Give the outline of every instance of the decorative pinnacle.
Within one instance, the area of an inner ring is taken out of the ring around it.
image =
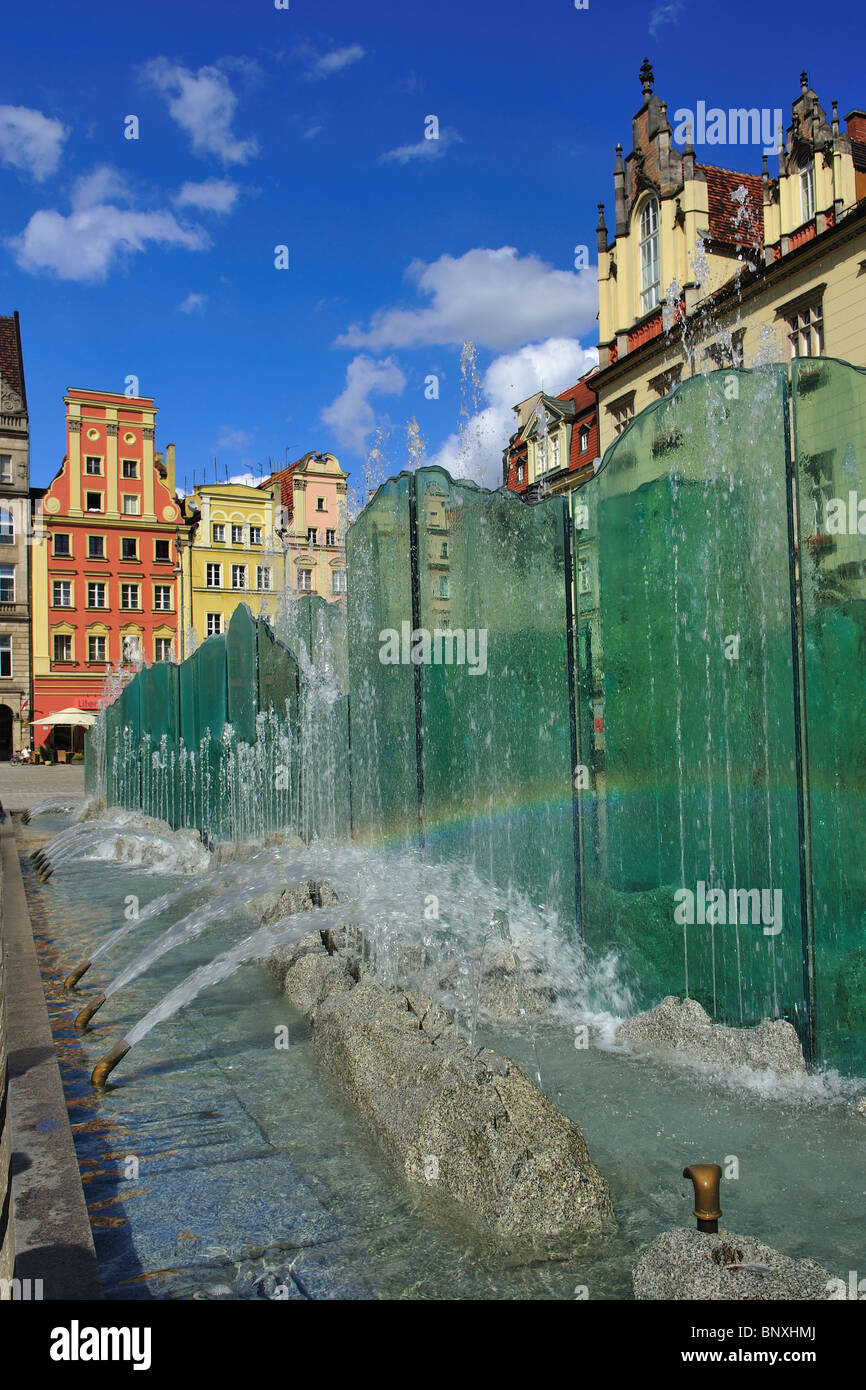
[[[653,90],[654,76],[653,70],[648,57],[645,57],[643,63],[639,72],[639,76],[642,84],[642,92],[645,97],[651,95]]]
[[[800,73],[801,90],[804,94],[808,89],[809,84],[808,81],[808,74],[805,70]]]

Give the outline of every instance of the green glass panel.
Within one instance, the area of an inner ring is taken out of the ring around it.
[[[178,823],[179,804],[177,780],[178,762],[179,707],[178,667],[171,663],[157,663],[151,667],[142,669],[136,678],[139,686],[142,730],[141,756],[142,806],[147,813],[165,820],[175,827]]]
[[[597,475],[574,500],[580,755],[590,785],[580,794],[583,897],[587,943],[599,953],[616,949],[622,974],[640,1004],[651,1004],[667,993],[695,996],[715,1018],[747,1023],[784,1015],[805,1031],[802,900],[798,824],[788,522],[785,368],[719,372],[691,379],[640,414],[608,450]]]
[[[348,662],[351,702],[353,827],[356,835],[405,841],[419,834],[415,702],[413,666],[383,661],[383,633],[400,635],[403,622],[411,625],[412,610],[409,509],[410,476],[404,473],[382,485],[347,534],[347,556],[351,575],[348,598]]]
[[[256,740],[256,715],[258,711],[256,624],[246,604],[237,607],[231,619],[226,637],[228,719],[238,740],[250,744]]]
[[[462,859],[500,887],[525,893],[533,903],[558,912],[565,931],[574,930],[576,913],[571,701],[569,689],[567,590],[572,582],[564,551],[566,510],[563,498],[551,498],[531,507],[509,491],[489,492],[470,483],[452,480],[443,469],[428,467],[416,473],[419,616],[423,721],[423,784],[425,836],[428,853]]]
[[[226,635],[220,634],[207,639],[196,651],[196,667],[198,726],[199,827],[204,838],[210,843],[231,837],[231,816],[222,773],[224,740],[223,736],[228,717],[226,648]]]
[[[866,1067],[866,705],[862,696],[866,679],[866,372],[834,359],[797,359],[792,366],[804,641],[804,709],[814,933],[817,1053],[819,1062],[862,1073]]]

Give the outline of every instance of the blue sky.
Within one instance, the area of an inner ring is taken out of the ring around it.
[[[427,455],[496,486],[511,404],[539,388],[561,391],[589,367],[596,339],[595,232],[599,200],[611,210],[615,143],[630,147],[631,118],[641,102],[638,68],[649,53],[659,95],[674,109],[697,106],[781,108],[787,126],[803,66],[825,109],[866,107],[862,10],[793,2],[761,9],[737,0],[720,10],[689,0],[642,4],[595,0],[579,11],[572,0],[437,0],[437,4],[293,0],[279,11],[271,1],[64,5],[50,2],[18,11],[0,99],[0,313],[21,312],[31,422],[33,483],[48,483],[64,452],[62,396],[69,386],[121,391],[130,375],[159,406],[157,443],[177,443],[179,484],[214,472],[259,475],[311,448],[332,450],[359,483],[379,426],[387,473],[407,462],[407,420],[416,417]],[[758,173],[759,147],[699,148],[699,159]],[[475,342],[474,379],[460,368],[463,341]],[[589,247],[589,269],[573,269],[577,245]],[[288,246],[289,269],[275,268],[275,246]],[[137,116],[139,139],[125,139],[126,117]],[[439,140],[424,139],[427,117],[438,119]],[[438,399],[426,398],[425,383],[438,377]]]

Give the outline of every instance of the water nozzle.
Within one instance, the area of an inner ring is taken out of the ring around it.
[[[86,972],[90,969],[92,962],[88,959],[80,963],[64,980],[64,988],[68,991],[72,991]]]
[[[98,1061],[91,1075],[91,1082],[94,1087],[101,1089],[105,1087],[108,1076],[129,1051],[131,1046],[125,1039],[121,1039]]]
[[[718,1164],[708,1163],[700,1163],[686,1167],[683,1171],[683,1176],[691,1179],[694,1187],[695,1205],[693,1213],[697,1219],[697,1229],[705,1233],[718,1233],[718,1222],[722,1215],[720,1204],[720,1182],[722,1175],[722,1169]]]
[[[78,1013],[74,1020],[74,1026],[82,1030],[87,1028],[93,1016],[106,1001],[105,993],[101,993]]]

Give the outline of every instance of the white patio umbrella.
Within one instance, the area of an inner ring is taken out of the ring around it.
[[[43,718],[32,721],[32,725],[44,725],[49,726],[62,725],[92,727],[96,722],[96,716],[91,713],[74,708],[69,708],[53,713]]]

